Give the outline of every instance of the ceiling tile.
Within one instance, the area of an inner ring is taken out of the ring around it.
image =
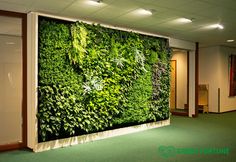
[[[217,6],[221,7],[235,10],[236,8],[236,1],[234,0],[199,0],[210,4],[218,5]]]
[[[236,21],[235,17],[234,19],[236,12],[236,7],[235,10],[227,9],[222,7],[214,6],[216,7],[211,7],[210,13],[209,10],[205,9],[206,10],[200,10],[198,14],[209,18],[216,18],[220,20],[225,19],[225,20]]]
[[[91,17],[92,14],[99,11],[100,10],[106,7],[107,5],[106,3],[102,3],[102,4],[97,6],[91,5],[88,3],[88,0],[78,0],[76,1],[75,1],[68,6],[63,10],[59,13],[62,15],[71,16],[69,17],[78,18],[87,18]]]
[[[169,8],[178,8],[178,7],[183,5],[185,4],[189,4],[193,2],[195,0],[155,0],[150,3],[154,6],[157,6]]]
[[[13,3],[1,2],[0,0],[0,10],[4,10],[8,11],[19,12],[25,13],[29,11],[29,9],[28,9],[30,5],[17,4]]]
[[[48,13],[55,15],[63,16],[92,21],[96,23],[102,23],[120,27],[131,28],[148,32],[171,36],[178,38],[194,41],[199,41],[200,43],[211,44],[222,42],[222,45],[229,36],[236,40],[236,29],[235,31],[236,21],[235,17],[236,13],[236,0],[104,0],[101,6],[94,6],[88,5],[89,0],[0,0],[0,10],[6,10],[26,13],[30,11],[38,11]],[[146,16],[137,15],[136,10],[140,8],[149,9],[154,9],[155,11],[152,15]],[[225,28],[221,31],[212,29],[207,31],[204,27],[215,23],[219,23],[223,24]],[[174,20],[181,17],[190,18],[194,18],[193,22],[189,24],[178,24],[174,23]],[[8,32],[12,32],[15,30],[5,27],[4,26],[3,21],[0,21],[2,31]]]
[[[0,2],[3,2],[12,4],[25,5],[29,6],[36,0],[0,0]]]
[[[117,19],[117,18],[130,12],[136,8],[130,7],[129,9],[125,9],[114,6],[107,6],[107,7],[92,14],[91,13],[91,17],[93,17],[103,19]]]
[[[71,4],[74,0],[35,0],[33,4],[31,5],[30,10],[33,11],[37,11],[51,13],[58,13],[65,9],[67,6]]]
[[[187,13],[194,13],[198,14],[199,12],[204,10],[209,11],[209,8],[210,10],[213,6],[214,8],[214,5],[207,3],[203,1],[193,1],[190,3],[186,3],[182,5],[178,6],[177,10],[186,14]]]

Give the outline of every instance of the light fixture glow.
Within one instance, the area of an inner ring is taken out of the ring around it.
[[[6,42],[7,45],[14,45],[16,43],[12,42]]]
[[[190,19],[184,18],[181,18],[177,19],[177,22],[184,23],[191,23],[193,21]]]
[[[87,3],[88,4],[92,6],[98,6],[102,4],[102,0],[88,0]]]
[[[234,42],[234,40],[233,39],[230,39],[226,41],[228,42],[231,43],[229,42]]]
[[[208,26],[211,28],[224,29],[223,25],[219,24],[215,24]]]
[[[217,24],[217,28],[220,29],[224,29],[223,25],[219,24]]]
[[[146,16],[152,15],[152,11],[151,10],[143,9],[140,9],[136,10],[136,13],[140,15],[148,15]]]

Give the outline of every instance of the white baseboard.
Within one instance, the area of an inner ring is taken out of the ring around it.
[[[70,146],[84,143],[102,139],[118,136],[128,134],[142,131],[155,128],[161,127],[165,126],[170,125],[170,119],[165,120],[156,122],[149,123],[133,126],[122,128],[95,133],[78,136],[62,139],[55,140],[36,144],[36,147],[32,150],[35,152],[39,152],[53,149],[58,148],[66,147]]]

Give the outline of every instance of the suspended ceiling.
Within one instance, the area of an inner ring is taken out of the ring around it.
[[[129,28],[166,36],[180,39],[195,42],[199,42],[201,46],[225,45],[227,46],[236,47],[236,18],[235,19],[236,11],[236,0],[104,0],[98,5],[92,5],[88,1],[90,0],[0,0],[0,10],[6,10],[27,13],[31,11],[37,11],[61,16],[75,18],[83,20],[87,20],[119,27]],[[150,10],[154,13],[151,15],[143,15],[137,12],[142,8]],[[190,23],[181,23],[177,21],[180,18],[186,18],[194,20]],[[214,24],[222,24],[225,29],[209,28],[209,26]],[[225,41],[229,39],[234,39],[235,41],[230,43]],[[2,25],[1,23],[0,30]]]

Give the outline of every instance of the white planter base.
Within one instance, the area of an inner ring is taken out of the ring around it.
[[[156,122],[143,124],[139,125],[122,128],[95,133],[78,136],[62,139],[55,140],[36,144],[36,147],[32,150],[35,152],[39,152],[57,148],[66,147],[78,144],[80,144],[97,140],[113,137],[128,134],[138,132],[150,129],[166,126],[170,124],[170,119],[165,120]]]

